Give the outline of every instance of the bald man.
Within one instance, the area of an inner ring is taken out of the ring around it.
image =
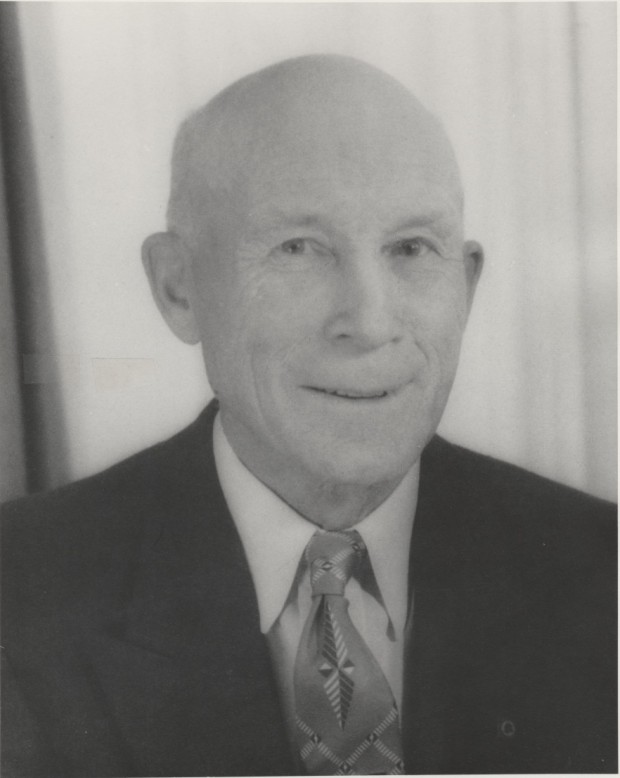
[[[455,158],[441,125],[404,87],[377,69],[348,58],[317,56],[286,61],[236,82],[183,123],[175,144],[167,231],[145,240],[143,260],[156,303],[172,331],[185,343],[200,343],[215,399],[194,424],[174,437],[88,480],[7,506],[4,524],[4,776],[126,776],[415,773],[614,772],[616,763],[615,686],[615,532],[611,505],[453,445],[435,435],[456,371],[461,341],[482,264],[482,248],[463,237],[461,184]]]

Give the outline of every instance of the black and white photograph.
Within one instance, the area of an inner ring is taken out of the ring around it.
[[[0,2],[0,490],[2,538],[0,751],[3,778],[127,778],[286,775],[617,773],[617,8],[614,2]]]

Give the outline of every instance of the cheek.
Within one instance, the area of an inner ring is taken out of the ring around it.
[[[465,302],[461,295],[454,293],[448,293],[435,298],[434,302],[427,307],[427,316],[432,330],[437,333],[437,338],[443,341],[460,341],[463,333],[466,321],[466,307]]]
[[[427,279],[416,286],[409,298],[409,321],[413,337],[427,353],[428,357],[442,365],[449,367],[457,360],[461,341],[467,318],[466,285],[458,278],[438,277],[432,280]]]
[[[291,351],[296,351],[308,344],[309,339],[314,337],[320,329],[321,322],[325,314],[326,298],[324,283],[312,283],[310,279],[299,274],[280,275],[276,273],[256,283],[245,300],[246,310],[246,325],[251,334],[257,354],[278,354],[283,357],[291,357]]]
[[[267,283],[246,273],[243,281],[223,279],[218,286],[212,285],[208,293],[202,296],[200,306],[200,323],[205,361],[212,388],[220,393],[249,395],[254,393],[267,394],[272,391],[273,377],[281,371],[282,367],[294,360],[298,345],[303,342],[303,319],[306,308],[303,298],[279,287],[277,283]]]

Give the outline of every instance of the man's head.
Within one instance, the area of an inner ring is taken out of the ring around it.
[[[461,185],[455,159],[441,126],[402,85],[369,65],[348,58],[319,56],[286,61],[236,82],[183,124],[175,145],[168,233],[152,236],[144,245],[145,264],[159,307],[174,332],[185,342],[201,342],[209,379],[219,399],[224,429],[239,458],[264,482],[307,515],[312,496],[360,491],[387,495],[410,468],[437,427],[454,378],[461,340],[481,263],[480,246],[463,242]]]

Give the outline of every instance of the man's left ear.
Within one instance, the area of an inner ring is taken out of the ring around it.
[[[174,334],[185,343],[194,344],[199,342],[200,336],[191,301],[192,278],[191,257],[181,238],[171,232],[161,232],[150,236],[145,240],[142,249],[142,259],[154,299],[163,317]]]
[[[466,274],[468,311],[470,310],[473,302],[474,295],[484,262],[484,252],[482,247],[477,241],[469,240],[464,243],[463,250],[463,256],[465,263],[465,270]]]

